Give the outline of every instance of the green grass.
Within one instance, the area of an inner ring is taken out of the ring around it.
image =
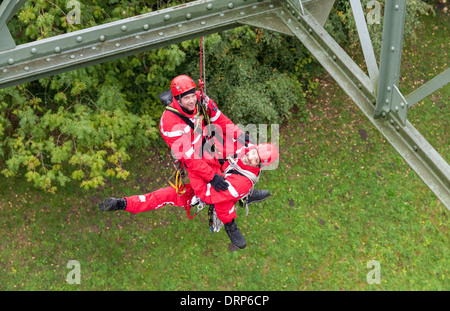
[[[228,251],[229,240],[224,231],[210,235],[205,210],[193,220],[188,219],[183,208],[167,207],[155,211],[133,215],[126,212],[98,213],[97,203],[109,195],[124,196],[144,193],[166,186],[172,171],[169,155],[147,150],[137,154],[127,167],[132,173],[127,181],[110,180],[104,188],[88,192],[71,183],[53,196],[35,189],[22,178],[0,179],[0,290],[295,290],[449,290],[449,212],[327,74],[320,78],[319,96],[307,103],[310,121],[304,124],[293,119],[281,126],[280,163],[278,170],[264,172],[257,188],[270,190],[273,196],[267,201],[251,206],[248,219],[243,209],[238,210],[238,223],[247,240],[248,247],[240,251]],[[402,90],[405,94],[420,85],[408,82],[442,72],[447,58],[448,41],[443,34],[448,32],[448,16],[426,17],[427,24],[418,43],[405,43]],[[448,162],[449,130],[448,86],[412,109],[409,119]],[[367,284],[367,263],[372,260],[380,261],[382,284]],[[68,284],[65,277],[70,270],[66,266],[71,259],[81,263],[81,284]],[[434,55],[424,55],[423,48],[425,44]],[[438,21],[438,30],[432,29]]]

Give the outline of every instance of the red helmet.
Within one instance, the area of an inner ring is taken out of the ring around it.
[[[185,75],[181,75],[174,78],[171,83],[171,90],[174,97],[182,94],[188,91],[196,88],[196,84],[195,83],[189,76]]]
[[[277,147],[274,145],[270,143],[263,143],[256,146],[261,163],[261,164],[267,166],[271,165],[271,164],[277,160],[279,156],[279,152]]]

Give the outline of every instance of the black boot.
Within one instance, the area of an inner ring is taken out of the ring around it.
[[[241,249],[244,249],[246,246],[246,241],[242,234],[238,228],[237,225],[234,220],[229,223],[224,224],[225,229],[230,239],[232,244]]]
[[[248,202],[248,205],[266,200],[271,194],[270,193],[268,190],[258,190],[254,189],[252,195],[247,198]],[[245,204],[244,200],[239,200],[239,204],[241,207]]]
[[[127,205],[126,199],[117,198],[111,197],[108,198],[104,200],[106,201],[99,203],[100,212],[101,211],[108,211],[125,210]]]

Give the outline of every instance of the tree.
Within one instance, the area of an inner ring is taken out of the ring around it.
[[[126,179],[129,174],[123,167],[123,163],[130,160],[134,150],[146,148],[161,141],[158,126],[158,122],[163,109],[158,97],[160,93],[170,88],[170,81],[179,74],[188,74],[197,80],[199,76],[199,40],[195,39],[156,50],[61,74],[16,86],[0,90],[0,173],[7,177],[23,175],[38,188],[53,192],[73,179],[86,189],[95,188],[104,184],[105,179],[110,177]],[[313,94],[317,84],[315,77],[322,69],[296,38],[264,30],[245,26],[206,37],[207,87],[208,95],[216,101],[222,111],[236,123],[281,123],[292,115],[292,108],[297,106],[298,113],[294,116],[307,119],[304,107],[308,94]],[[80,1],[81,24],[69,24],[65,16],[70,10],[66,5],[66,0],[36,0],[27,2],[17,15],[9,22],[8,27],[19,44],[89,27],[179,4],[187,1],[166,1],[86,0]],[[332,14],[329,26],[339,39],[354,42],[355,36],[348,18],[350,13],[348,4],[337,3],[338,19]],[[424,12],[426,7],[420,0],[413,0],[418,12]]]

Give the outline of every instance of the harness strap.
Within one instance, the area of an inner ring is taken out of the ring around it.
[[[204,120],[206,125],[210,125],[210,115],[206,112],[204,103],[197,105],[197,113],[194,117],[201,115],[201,119],[197,123],[196,125],[186,116],[182,114],[176,109],[170,106],[166,106],[166,110],[170,111],[176,115],[192,128],[193,132],[198,134],[202,133],[202,127],[200,126]],[[216,135],[211,133],[209,127],[207,127],[208,131],[207,137],[203,137],[202,144],[203,147],[209,138],[211,145],[211,151],[216,153],[216,148],[214,142],[210,140]]]
[[[183,169],[183,168],[180,161],[176,161],[174,164],[175,170],[176,170],[174,174],[170,177],[168,181],[171,186],[175,189],[178,196],[182,196],[186,191],[185,185],[183,181],[184,174]],[[173,184],[170,180],[174,177],[174,182]],[[178,162],[178,166],[177,168],[177,164]]]
[[[235,161],[233,156],[229,156],[227,159],[230,164],[225,170],[224,172],[225,174],[229,173],[233,173],[230,171],[235,171],[240,174],[248,178],[252,183],[252,188],[259,180],[259,173],[258,176],[251,172],[242,168],[237,164],[237,160],[236,159]]]

